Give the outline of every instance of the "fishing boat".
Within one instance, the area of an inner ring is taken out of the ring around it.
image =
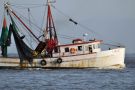
[[[6,15],[10,18],[9,25],[9,29],[7,25],[6,17],[4,16],[3,22],[3,26],[1,34],[0,42],[1,50],[0,63],[0,67],[11,68],[55,68],[53,69],[62,68],[88,68],[109,69],[120,69],[125,67],[124,61],[125,55],[125,47],[118,45],[118,46],[114,48],[110,48],[105,50],[101,50],[101,46],[103,42],[103,40],[94,39],[88,40],[77,38],[73,39],[70,44],[60,44],[58,39],[57,32],[53,18],[51,10],[52,6],[48,0],[47,1],[47,5],[46,3],[47,9],[46,27],[40,36],[38,37],[32,29],[28,27],[28,26],[16,13],[11,7],[12,6],[8,3],[4,4]],[[30,45],[27,44],[25,40],[26,36],[20,33],[22,29],[19,28],[18,24],[22,24],[24,30],[25,28],[32,38],[38,43],[34,45],[36,46],[33,50]],[[10,47],[11,41],[11,36],[13,36],[16,47],[18,54],[18,56],[11,56],[7,55],[7,47]],[[69,18],[69,21],[78,26],[78,22],[74,21],[73,19]],[[86,34],[84,34],[85,38]],[[17,21],[14,20],[17,19]],[[18,21],[19,23],[16,22]]]

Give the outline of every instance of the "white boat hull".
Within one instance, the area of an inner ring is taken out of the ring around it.
[[[4,58],[0,57],[0,67],[13,68],[19,68],[23,66],[25,68],[93,68],[106,69],[110,68],[108,69],[120,69],[125,67],[124,61],[125,55],[125,48],[119,48],[115,49],[109,50],[99,52],[97,53],[81,55],[70,56],[66,57],[61,57],[62,61],[62,63],[58,63],[55,61],[59,58],[45,58],[46,62],[46,65],[41,65],[41,60],[43,59],[34,59],[32,65],[31,65],[27,62],[26,62],[22,65],[20,65],[20,59],[18,58]]]

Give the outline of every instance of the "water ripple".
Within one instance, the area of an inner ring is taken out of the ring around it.
[[[1,69],[0,72],[0,90],[135,90],[135,80],[134,76],[135,74],[135,70],[133,67],[133,66],[135,67],[135,64],[133,63],[129,63],[128,61],[128,66],[126,69],[122,70],[109,70],[83,69],[73,69],[51,70],[40,69],[38,70],[15,70]],[[131,68],[130,66],[131,64]]]

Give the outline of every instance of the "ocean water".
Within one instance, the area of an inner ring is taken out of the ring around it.
[[[125,69],[121,70],[106,70],[88,69],[59,69],[53,70],[49,69],[45,70],[46,69],[27,70],[22,70],[4,69],[0,69],[0,90],[135,90],[135,58],[133,57],[127,57],[126,60],[127,67]]]

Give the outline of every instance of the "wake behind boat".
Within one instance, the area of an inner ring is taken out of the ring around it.
[[[84,39],[77,38],[72,40],[72,43],[68,44],[59,44],[57,33],[52,15],[50,2],[47,0],[47,10],[46,27],[40,36],[41,37],[37,37],[37,36],[23,21],[14,11],[8,3],[5,4],[5,10],[10,19],[9,31],[7,27],[6,17],[4,15],[3,24],[3,30],[2,28],[0,43],[1,47],[2,55],[0,58],[0,67],[23,68],[98,68],[113,69],[113,68],[117,69],[124,68],[125,66],[124,62],[125,54],[125,48],[120,46],[113,48],[105,50],[101,50],[101,46],[103,42],[102,40],[93,39],[87,41]],[[38,44],[36,46],[33,50],[30,46],[29,47],[25,41],[26,38],[24,34],[21,37],[21,32],[22,32],[19,25],[18,25],[17,21],[22,25],[27,31],[34,39]],[[13,35],[18,54],[18,57],[9,57],[7,54],[7,47],[10,46],[11,42],[11,37],[13,33]],[[78,24],[77,22],[70,18],[68,20],[76,25]],[[16,22],[15,20],[16,18],[17,20]],[[42,41],[41,39],[42,36]]]

